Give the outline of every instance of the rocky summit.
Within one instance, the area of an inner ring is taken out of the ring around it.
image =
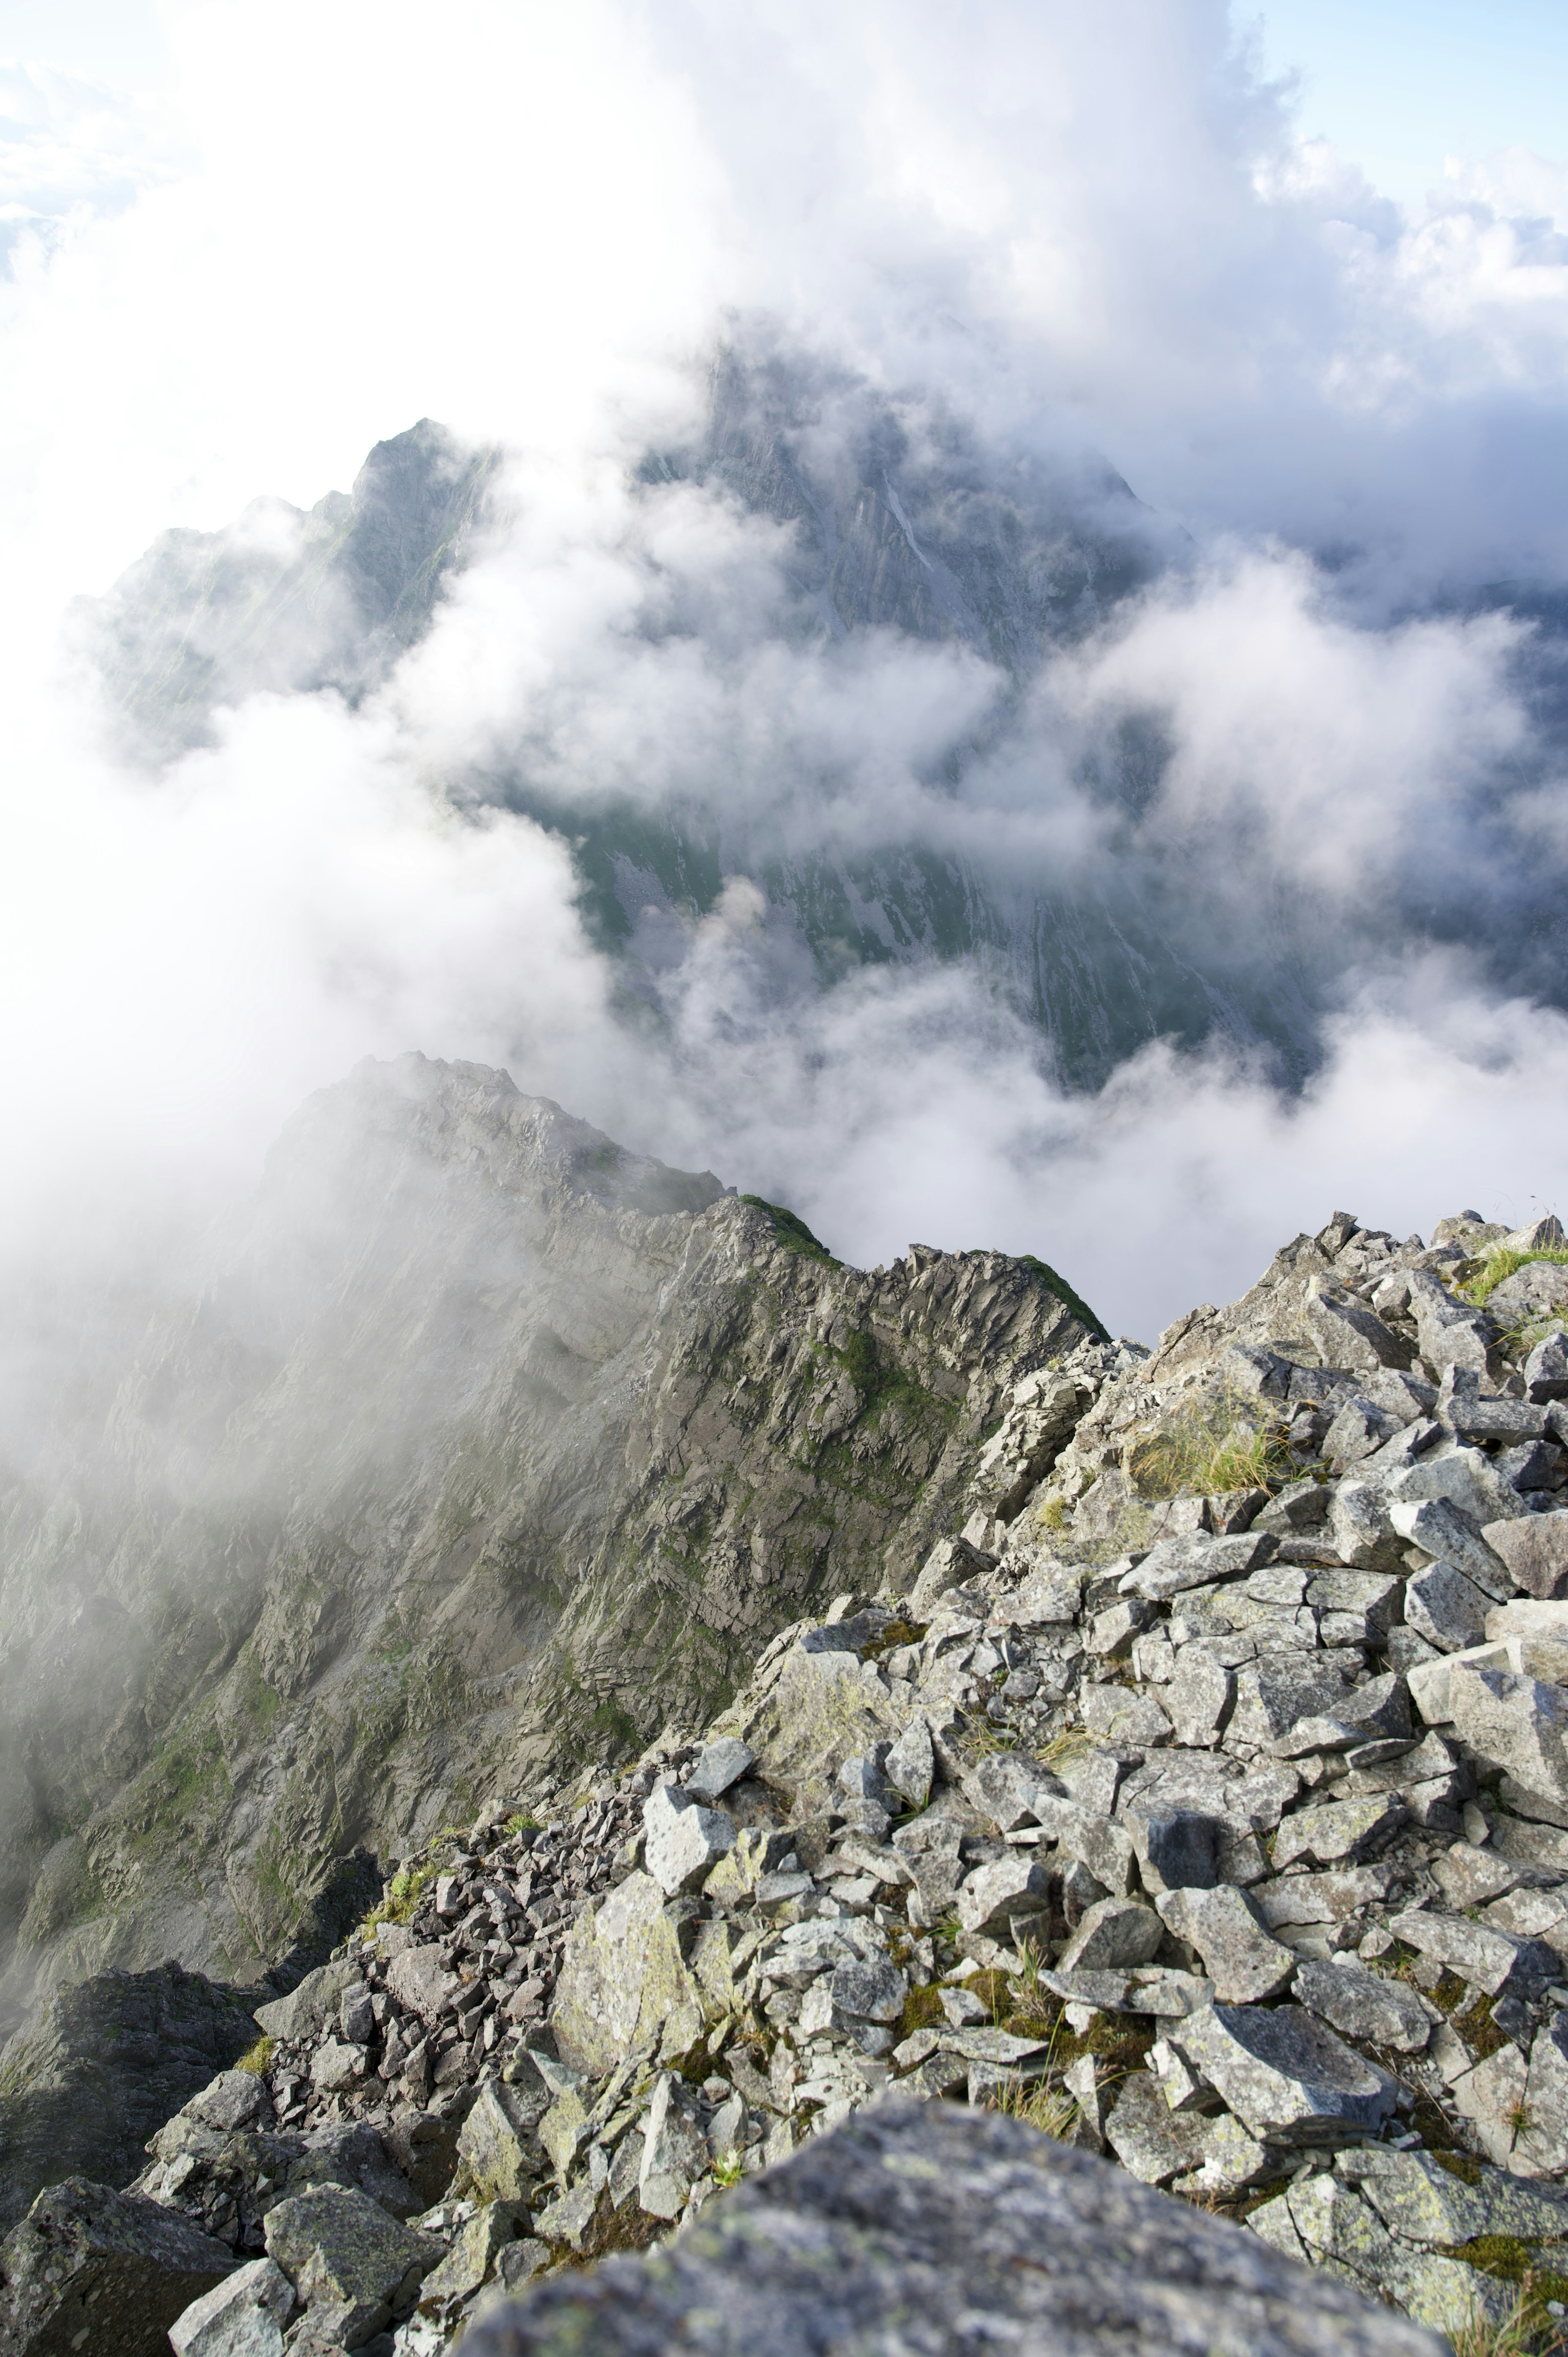
[[[317,1219],[266,1351],[223,1359],[240,1313],[217,1283],[204,1327],[155,1343],[123,1383],[159,1393],[186,1489],[137,1526],[173,1562],[181,1514],[227,1498],[229,1652],[191,1684],[171,1724],[212,1726],[225,1781],[156,1867],[240,1881],[274,1795],[309,1761],[371,1878],[352,1927],[285,1910],[252,1924],[257,1972],[243,1994],[187,1976],[166,2117],[48,2152],[61,2087],[90,2084],[101,2115],[132,2116],[94,2009],[131,2004],[134,1975],[68,1972],[86,1946],[52,1948],[52,1990],[0,2054],[0,2145],[16,2219],[0,2250],[0,2352],[245,2357],[710,2350],[1040,2348],[1400,2352],[1552,2345],[1568,2305],[1568,1245],[1552,1220],[1511,1234],[1465,1213],[1403,1243],[1337,1212],[1226,1309],[1204,1305],[1146,1347],[1117,1341],[1042,1264],[924,1251],[872,1275],[841,1268],[787,1213],[631,1158],[493,1074],[412,1064],[371,1071],[316,1104],[275,1166],[231,1273]],[[367,1714],[393,1620],[427,1663],[454,1628],[451,1681],[419,1712]],[[71,1836],[91,1858],[131,1857],[130,1779]],[[274,1470],[276,1519],[242,1552],[262,1488],[223,1491],[233,1448]],[[231,1695],[261,1676],[275,1704],[238,1738]],[[197,1416],[224,1363],[224,1415]]]

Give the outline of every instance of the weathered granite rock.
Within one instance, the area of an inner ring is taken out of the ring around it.
[[[703,1746],[683,1788],[693,1800],[712,1806],[756,1765],[756,1755],[736,1738],[721,1738]]]
[[[315,2037],[338,2012],[343,1994],[356,1977],[356,1968],[342,1959],[327,1963],[307,1974],[292,1992],[256,2009],[255,2019],[262,2031],[280,2040],[300,2042]]]
[[[870,1663],[863,1664],[853,1649],[808,1652],[796,1644],[786,1653],[774,1679],[762,1692],[749,1691],[720,1724],[752,1748],[771,1782],[794,1796],[798,1812],[831,1804],[838,1767],[850,1757],[872,1751],[879,1742],[894,1742],[904,1730],[903,1717]]]
[[[1381,1794],[1307,1807],[1283,1820],[1274,1839],[1273,1862],[1278,1869],[1305,1857],[1323,1866],[1358,1862],[1385,1847],[1408,1817],[1409,1810],[1394,1794]]]
[[[1289,1983],[1296,1968],[1296,1956],[1263,1929],[1241,1892],[1227,1886],[1203,1889],[1180,1889],[1163,1893],[1156,1901],[1159,1916],[1169,1930],[1197,1949],[1206,1975],[1213,1982],[1215,2001],[1220,2005],[1245,2006],[1279,1994]]]
[[[724,1811],[703,1807],[676,1784],[658,1783],[644,1806],[646,1870],[667,1896],[696,1889],[735,1842],[737,1829],[732,1817]]]
[[[1208,1889],[1219,1879],[1219,1855],[1225,1829],[1218,1819],[1198,1812],[1137,1802],[1128,1809],[1125,1823],[1135,1853],[1144,1887],[1152,1895],[1177,1889]]]
[[[402,2007],[418,2015],[427,2027],[434,2027],[462,1986],[458,1976],[451,1971],[437,1946],[428,1943],[412,1945],[392,1958],[388,1973],[388,1988]]]
[[[1176,1743],[1186,1746],[1208,1746],[1216,1741],[1228,1716],[1236,1691],[1233,1673],[1196,1645],[1184,1648],[1174,1677],[1163,1687],[1160,1701],[1172,1724]]]
[[[1169,2040],[1260,2141],[1299,2145],[1331,2140],[1352,2129],[1376,2130],[1393,2109],[1395,2083],[1349,2048],[1301,2007],[1287,2005],[1272,2008],[1212,2007],[1168,2029]]]
[[[1406,1624],[1442,1651],[1455,1652],[1482,1641],[1490,1598],[1450,1562],[1439,1558],[1406,1583],[1404,1600]]]
[[[556,2279],[476,2327],[464,2345],[470,2357],[641,2357],[681,2345],[714,2357],[797,2357],[802,2350],[873,2351],[904,2344],[914,2329],[923,2357],[961,2357],[980,2341],[1072,2357],[1155,2357],[1221,2347],[1256,2357],[1442,2357],[1441,2342],[1332,2278],[1303,2272],[1251,2236],[1132,2181],[1123,2172],[997,2115],[892,2100],[811,2145],[782,2168],[739,2189],[669,2247],[641,2259],[612,2258],[589,2275]]]
[[[248,2003],[239,1993],[172,1964],[147,1973],[106,1973],[55,1992],[0,2050],[0,2230],[22,2215],[41,2188],[73,2175],[117,2188],[126,2184],[144,2167],[145,2140],[191,2096],[256,2041]]]
[[[459,2231],[440,2264],[424,2278],[421,2287],[422,2300],[460,2299],[474,2292],[496,2272],[502,2254],[516,2243],[520,2222],[526,2222],[527,2212],[515,2201],[493,2201],[483,2205]]]
[[[1488,1548],[1505,1563],[1516,1585],[1539,1599],[1568,1597],[1568,1510],[1561,1509],[1544,1513],[1484,1524],[1480,1533]]]
[[[1163,1541],[1122,1577],[1119,1584],[1121,1594],[1159,1600],[1214,1580],[1240,1576],[1270,1560],[1277,1544],[1271,1534],[1257,1532],[1218,1537],[1201,1532]]]
[[[1294,1986],[1295,1998],[1342,2035],[1401,2051],[1423,2051],[1438,2017],[1412,1986],[1375,1973],[1353,1957],[1342,1956],[1330,1960],[1307,1960],[1299,1964]]]
[[[1516,2133],[1509,2167],[1520,2175],[1557,2179],[1568,2174],[1568,2014],[1559,2011],[1537,2032],[1531,2047],[1524,2095],[1525,2126]]]
[[[1206,2122],[1194,2113],[1173,2110],[1158,2078],[1149,2071],[1132,2072],[1118,2093],[1105,2118],[1104,2137],[1125,2169],[1146,2185],[1161,2186],[1200,2167],[1204,2157]]]
[[[1448,1679],[1448,1716],[1457,1734],[1481,1760],[1504,1769],[1529,1791],[1568,1802],[1568,1693],[1559,1686],[1454,1657]]]
[[[413,2304],[424,2276],[433,2271],[444,2255],[439,2244],[394,2220],[360,2191],[338,2186],[324,2186],[277,2205],[266,2215],[266,2254],[278,2265],[303,2302],[340,2307],[350,2312],[343,2346],[352,2349]]]
[[[1161,1919],[1152,1909],[1127,1900],[1110,1898],[1092,1903],[1080,1917],[1078,1928],[1056,1962],[1059,1972],[1124,1969],[1148,1963],[1157,1952],[1164,1932]]]
[[[547,2109],[547,2091],[538,2087],[521,2087],[490,2080],[481,2088],[458,2133],[456,2150],[466,2165],[481,2201],[518,2202],[528,2197],[542,2169],[538,2130]]]
[[[929,1723],[918,1713],[897,1741],[892,1745],[883,1764],[888,1782],[914,1809],[923,1809],[929,1800],[935,1770],[934,1755]]]
[[[580,1919],[569,1936],[549,2020],[564,2058],[593,2074],[607,2072],[637,2046],[661,2039],[670,2052],[683,2051],[700,2032],[703,2016],[703,1994],[682,1954],[680,1931],[669,1913],[658,1884],[648,1875],[633,1872],[595,1910]]]
[[[1325,1275],[1312,1278],[1305,1303],[1308,1326],[1324,1356],[1325,1365],[1351,1369],[1408,1369],[1412,1354],[1409,1345],[1399,1339],[1373,1312]]]
[[[1019,1853],[981,1867],[965,1878],[958,1892],[959,1922],[966,1932],[1006,1935],[1007,1927],[1014,1917],[1036,1915],[1048,1905],[1050,1882],[1047,1870],[1027,1853]]]
[[[69,2179],[41,2193],[0,2246],[0,2357],[157,2357],[167,2349],[167,2330],[192,2303],[233,2271],[233,2254],[171,2211],[137,2194],[125,2194],[78,2179]]]
[[[1416,1322],[1421,1355],[1429,1367],[1441,1369],[1455,1365],[1481,1372],[1489,1372],[1499,1329],[1484,1312],[1455,1298],[1430,1270],[1414,1270],[1409,1277],[1409,1303]]]
[[[1544,1978],[1557,1968],[1549,1950],[1532,1959],[1529,1943],[1501,1931],[1464,1918],[1421,1910],[1409,1910],[1391,1920],[1389,1928],[1397,1939],[1461,1975],[1475,1986],[1491,1995],[1499,1992],[1516,1970],[1530,1971],[1533,1961]]]
[[[177,2357],[282,2357],[285,2329],[296,2304],[293,2288],[274,2260],[264,2257],[240,2268],[192,2303],[167,2330]]]

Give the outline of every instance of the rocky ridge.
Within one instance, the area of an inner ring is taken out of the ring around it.
[[[623,1773],[512,1791],[406,1862],[378,1909],[328,1964],[256,2014],[263,2042],[162,2127],[134,2190],[56,2188],[3,2245],[16,2350],[45,2347],[37,2250],[70,2238],[140,2246],[160,2212],[193,2238],[174,2273],[220,2247],[219,2276],[170,2316],[180,2355],[362,2348],[429,2357],[534,2276],[730,2215],[725,2192],[871,2109],[867,2132],[898,2094],[993,2108],[1245,2226],[1249,2235],[1446,2333],[1508,2317],[1526,2285],[1537,2338],[1568,2303],[1568,1280],[1554,1222],[1510,1239],[1467,1218],[1402,1244],[1342,1216],[1294,1241],[1240,1303],[1178,1322],[1152,1352],[1084,1339],[1013,1383],[953,1523],[907,1584],[848,1593],[774,1637],[739,1695],[697,1736],[676,1725]],[[497,2348],[547,2346],[557,2309],[535,2303],[493,2325]],[[617,2298],[664,2298],[672,2277],[618,2266]],[[1517,1265],[1478,1308],[1465,1291],[1500,1250]]]

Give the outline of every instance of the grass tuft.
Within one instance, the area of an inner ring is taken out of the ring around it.
[[[1568,1265],[1568,1248],[1546,1247],[1523,1251],[1493,1246],[1481,1256],[1478,1267],[1456,1290],[1477,1306],[1483,1306],[1494,1290],[1521,1268],[1535,1262],[1562,1265]]]
[[[1126,1470],[1142,1496],[1152,1501],[1181,1495],[1212,1496],[1247,1489],[1272,1490],[1294,1478],[1301,1469],[1290,1453],[1285,1427],[1273,1420],[1260,1425],[1251,1421],[1255,1404],[1228,1390],[1188,1402],[1132,1449]]]
[[[262,2035],[255,2042],[237,2061],[233,2067],[254,2075],[264,2075],[270,2067],[276,2042],[270,2035]]]

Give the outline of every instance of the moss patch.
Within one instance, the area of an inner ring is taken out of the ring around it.
[[[775,1239],[785,1250],[832,1268],[843,1266],[842,1263],[827,1250],[798,1216],[787,1208],[776,1205],[757,1196],[747,1194],[739,1198],[742,1202],[765,1213],[772,1222]]]

